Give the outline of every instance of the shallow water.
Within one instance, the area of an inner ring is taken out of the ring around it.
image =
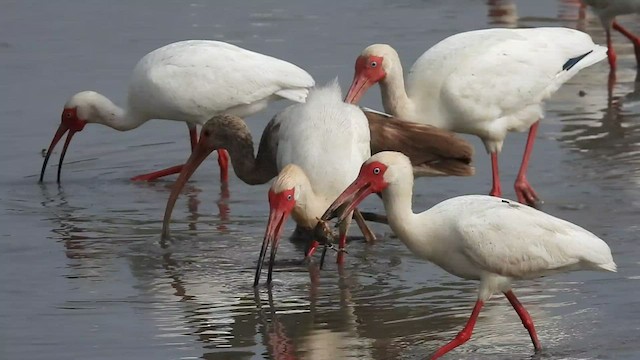
[[[346,265],[339,270],[331,261],[322,273],[297,264],[302,246],[285,240],[280,246],[273,289],[252,289],[253,271],[267,218],[266,186],[246,186],[232,176],[228,199],[221,196],[215,160],[209,160],[187,187],[174,212],[173,241],[159,242],[162,216],[172,179],[146,184],[129,182],[129,177],[183,161],[189,153],[183,123],[153,121],[134,131],[122,134],[102,126],[89,126],[74,139],[64,167],[62,186],[55,184],[55,160],[49,167],[44,185],[36,183],[42,156],[58,124],[60,111],[68,96],[80,90],[97,90],[122,105],[131,68],[144,53],[172,41],[193,38],[220,39],[294,62],[308,70],[321,84],[338,75],[344,88],[351,81],[354,59],[366,44],[385,41],[397,47],[406,67],[429,46],[453,33],[490,26],[565,26],[582,29],[604,44],[604,33],[595,17],[568,1],[463,1],[374,0],[305,2],[265,1],[198,1],[187,2],[67,1],[7,1],[0,6],[0,137],[0,190],[0,358],[174,359],[179,358],[233,359],[265,358],[352,359],[411,359],[424,357],[458,333],[472,309],[477,283],[461,280],[415,257],[383,226],[373,227],[382,239],[370,247],[355,239],[350,245]],[[640,213],[640,93],[636,91],[633,49],[621,36],[615,36],[620,70],[613,92],[608,95],[606,61],[585,70],[560,89],[549,103],[532,158],[530,179],[545,202],[544,210],[590,229],[609,243],[620,270],[617,274],[582,272],[517,283],[516,291],[534,319],[545,350],[534,357],[526,331],[505,300],[497,297],[484,308],[472,339],[447,358],[518,359],[639,359],[638,337],[640,328],[638,220]],[[490,185],[490,166],[479,139],[467,137],[476,146],[477,177],[417,180],[415,208],[419,211],[453,195],[488,192]],[[507,198],[515,196],[510,185],[517,171],[526,134],[509,135],[500,161]],[[279,103],[249,120],[256,138],[269,118],[287,103]],[[379,93],[373,89],[362,103],[380,109]],[[620,20],[640,32],[637,16]],[[380,203],[371,198],[367,208],[379,211]]]

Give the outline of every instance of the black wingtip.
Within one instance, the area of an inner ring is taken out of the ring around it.
[[[566,62],[565,62],[562,68],[563,71],[566,71],[570,69],[574,66],[580,61],[588,55],[594,51],[592,50],[588,52],[579,56],[570,59]]]

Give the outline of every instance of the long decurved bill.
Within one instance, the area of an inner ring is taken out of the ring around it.
[[[322,220],[329,220],[335,217],[338,217],[338,221],[336,225],[337,226],[348,217],[351,213],[366,197],[374,192],[370,182],[359,178],[357,178],[352,184],[348,186],[328,208],[322,218]],[[338,209],[340,209],[340,213],[336,213]]]
[[[190,178],[198,167],[206,158],[210,154],[215,150],[207,146],[206,141],[202,141],[202,135],[200,140],[187,161],[183,166],[177,179],[174,184],[166,205],[163,222],[162,237],[167,238],[170,233],[170,225],[171,215],[176,201],[181,191],[186,183]]]
[[[53,150],[64,134],[68,132],[60,158],[58,166],[57,175],[57,182],[60,183],[61,174],[61,170],[63,162],[65,156],[69,145],[73,136],[78,130],[71,129],[65,122],[62,122],[58,128],[51,142],[47,152],[42,166],[40,175],[39,182],[42,182],[50,156]]]
[[[365,76],[359,74],[355,74],[352,83],[344,100],[347,103],[355,104],[359,102],[362,97],[368,89],[372,85],[369,79]]]
[[[268,273],[267,284],[270,284],[272,280],[272,272],[276,254],[281,235],[284,227],[284,224],[288,216],[287,212],[272,207],[269,214],[268,224],[263,241],[261,250],[256,268],[256,271],[254,281],[254,287],[258,286],[264,260],[269,244],[271,244],[271,250]]]

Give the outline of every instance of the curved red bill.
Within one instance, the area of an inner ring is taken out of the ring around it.
[[[346,96],[344,100],[347,103],[355,104],[359,102],[362,97],[368,89],[372,85],[368,78],[362,74],[354,74],[354,78]]]
[[[66,132],[68,134],[59,161],[57,173],[57,182],[60,183],[62,165],[69,145],[74,134],[82,130],[87,123],[87,121],[78,119],[76,113],[76,108],[71,109],[65,109],[63,113],[61,122],[51,142],[45,157],[41,170],[39,182],[42,182],[50,156],[58,142],[59,142]]]
[[[283,226],[288,216],[287,212],[280,211],[275,209],[271,209],[267,229],[263,241],[256,269],[254,281],[254,287],[258,285],[264,261],[269,244],[271,244],[271,250],[267,280],[267,284],[271,283],[272,279],[273,266],[279,242],[284,226]]]
[[[271,244],[271,251],[269,263],[268,275],[266,284],[270,284],[272,280],[273,267],[277,250],[285,223],[295,205],[294,194],[295,189],[289,189],[276,193],[272,190],[269,191],[269,198],[270,210],[268,222],[257,265],[254,281],[254,287],[258,285],[264,261],[269,244]]]
[[[343,222],[366,197],[375,192],[370,182],[363,180],[357,179],[336,199],[329,209],[337,209],[342,206],[336,226]]]

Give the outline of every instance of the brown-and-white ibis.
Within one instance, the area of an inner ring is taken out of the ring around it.
[[[312,90],[306,103],[292,105],[275,116],[267,125],[262,135],[257,155],[255,155],[252,136],[243,120],[238,117],[227,115],[216,116],[203,126],[198,144],[183,169],[170,194],[164,216],[163,237],[168,237],[172,210],[182,188],[201,162],[213,151],[220,148],[227,149],[237,176],[246,184],[263,184],[277,176],[269,192],[270,214],[263,250],[271,243],[275,249],[287,215],[292,214],[298,225],[304,228],[312,229],[326,208],[335,198],[355,177],[362,162],[367,159],[370,153],[387,149],[404,150],[415,159],[413,168],[417,176],[432,175],[471,175],[475,172],[471,164],[472,148],[467,142],[451,133],[428,125],[414,124],[368,111],[364,112],[358,107],[342,102],[339,86],[335,83],[325,87]],[[358,217],[358,223],[366,237],[370,238],[372,234]],[[341,233],[341,246],[346,240],[346,225]],[[341,251],[338,256],[338,261],[342,262],[343,256]],[[264,252],[259,263],[261,267]]]

